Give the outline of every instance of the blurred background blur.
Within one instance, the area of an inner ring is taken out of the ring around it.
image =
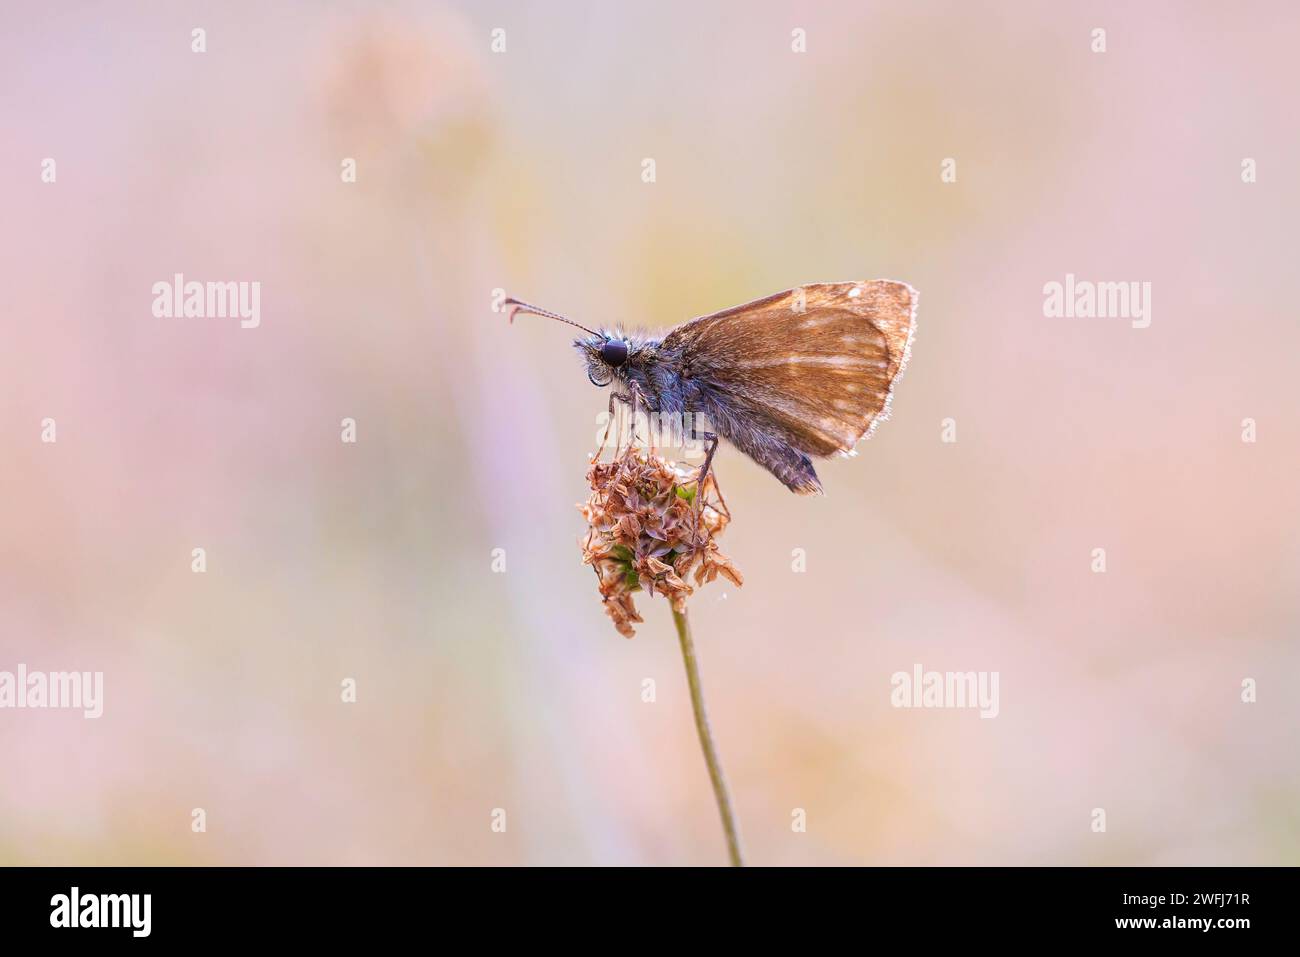
[[[806,282],[891,277],[920,289],[919,333],[892,417],[854,459],[820,465],[826,498],[797,498],[732,449],[715,462],[734,519],[723,544],[747,581],[702,588],[691,607],[711,712],[752,864],[1282,864],[1300,861],[1300,560],[1297,275],[1300,133],[1284,102],[1299,80],[1300,9],[1289,3],[589,3],[158,3],[6,3],[0,45],[3,319],[0,490],[0,668],[103,671],[105,713],[0,710],[0,862],[11,864],[721,864],[726,858],[667,606],[643,597],[637,638],[625,641],[610,627],[578,548],[586,461],[607,396],[588,384],[565,327],[492,311],[498,288],[584,321],[661,327]],[[1000,672],[1000,715],[890,707],[890,675],[914,668]],[[1066,277],[1152,283],[1152,323],[1044,317],[1042,286]],[[154,318],[152,283],[186,279],[261,282],[261,321]],[[357,421],[356,444],[339,441],[344,417]],[[207,573],[191,572],[193,548],[207,549]]]

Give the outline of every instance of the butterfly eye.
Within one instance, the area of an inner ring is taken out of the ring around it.
[[[601,348],[601,360],[611,367],[619,367],[626,361],[628,354],[627,344],[620,340],[612,339],[605,342]]]

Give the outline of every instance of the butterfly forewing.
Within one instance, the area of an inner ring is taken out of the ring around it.
[[[683,376],[705,381],[750,413],[764,417],[797,448],[816,457],[849,451],[887,415],[894,384],[906,365],[915,324],[916,292],[904,282],[878,281],[806,285],[687,322],[668,333],[662,346],[681,355]]]

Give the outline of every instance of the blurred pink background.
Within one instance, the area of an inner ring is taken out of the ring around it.
[[[797,498],[730,448],[716,463],[735,520],[723,542],[747,583],[705,587],[691,606],[710,707],[752,864],[1287,864],[1300,860],[1300,775],[1297,250],[1299,131],[1284,102],[1300,81],[1300,11],[1293,3],[1001,4],[160,3],[8,4],[0,31],[4,308],[0,562],[0,668],[104,671],[104,715],[0,709],[0,862],[11,864],[722,864],[725,855],[666,604],[641,598],[646,623],[629,643],[610,627],[578,550],[586,459],[608,394],[590,387],[564,327],[492,311],[495,288],[587,321],[661,327],[805,282],[891,277],[920,289],[919,335],[890,420],[852,461],[819,465],[827,497]],[[1000,672],[1000,716],[891,708],[890,675],[924,668]],[[186,278],[262,283],[261,324],[152,316],[152,283]],[[1065,278],[1152,283],[1152,324],[1044,317],[1043,285]],[[340,442],[342,418],[357,420],[358,442]],[[207,573],[191,573],[192,548],[207,549]],[[1258,703],[1240,701],[1244,678],[1258,681]],[[340,702],[342,679],[356,679],[357,703]],[[44,418],[57,420],[57,444],[40,441]],[[357,160],[357,183],[341,182],[343,158]],[[1258,182],[1242,182],[1242,159],[1257,160]]]

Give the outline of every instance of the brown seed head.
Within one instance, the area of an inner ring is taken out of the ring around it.
[[[699,490],[698,469],[670,462],[652,452],[632,446],[608,462],[592,461],[588,474],[592,495],[580,508],[590,527],[583,544],[583,563],[593,566],[604,605],[618,632],[631,639],[635,632],[632,624],[642,622],[631,595],[642,589],[667,596],[677,611],[684,611],[686,598],[700,585],[712,581],[720,574],[739,587],[744,582],[737,568],[719,551],[716,539],[731,521],[711,470]]]

